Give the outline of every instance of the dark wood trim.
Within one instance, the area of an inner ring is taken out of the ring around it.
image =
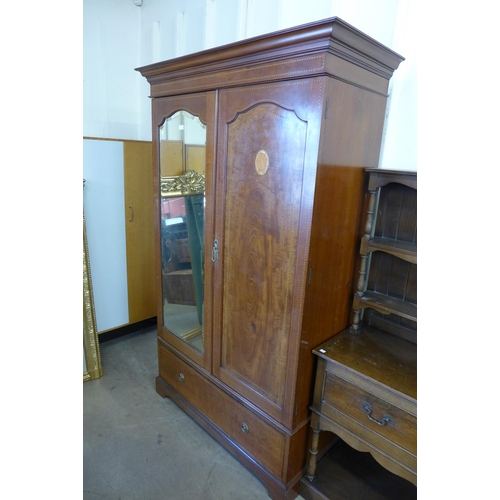
[[[122,326],[111,330],[107,330],[101,333],[99,333],[98,337],[100,344],[132,333],[136,333],[143,329],[156,326],[157,322],[157,317],[153,317],[148,319],[135,323]]]
[[[116,142],[133,143],[147,143],[151,144],[153,142],[150,140],[141,140],[129,139],[111,138],[107,138],[88,136],[83,136],[84,141],[85,140],[93,140],[112,141]]]

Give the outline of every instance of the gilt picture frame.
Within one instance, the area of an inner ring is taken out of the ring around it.
[[[103,374],[102,370],[99,343],[96,324],[94,303],[92,289],[92,284],[90,268],[86,228],[85,217],[83,213],[83,382],[99,378]]]

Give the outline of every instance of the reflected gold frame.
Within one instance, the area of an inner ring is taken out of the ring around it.
[[[204,194],[205,188],[205,175],[197,173],[193,170],[189,170],[180,176],[164,177],[160,177],[160,189],[162,198],[186,196],[200,194]]]
[[[85,361],[87,371],[83,372],[83,382],[99,378],[103,374],[102,370],[98,337],[95,316],[95,312],[92,289],[92,285],[90,267],[87,238],[85,218],[85,214],[83,214],[83,342]]]

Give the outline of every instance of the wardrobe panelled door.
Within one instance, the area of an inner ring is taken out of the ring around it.
[[[219,277],[222,294],[221,308],[215,319],[221,326],[220,346],[216,346],[215,374],[224,382],[285,425],[291,425],[292,409],[292,391],[295,384],[297,342],[300,338],[301,303],[296,299],[303,294],[307,262],[306,238],[310,229],[312,200],[319,138],[319,120],[323,87],[321,79],[306,79],[288,83],[263,85],[221,91],[218,130],[218,158],[224,159],[225,169],[219,173],[218,184],[225,190],[216,197],[226,201],[218,218],[222,223],[217,229],[218,234],[223,235],[223,263]]]
[[[158,394],[172,399],[264,483],[272,499],[294,499],[298,493],[300,480],[306,471],[315,360],[312,349],[349,326],[356,260],[360,240],[364,190],[364,168],[378,166],[389,79],[403,58],[336,17],[149,65],[138,69],[149,82],[153,117],[153,162],[156,222],[156,267],[159,375],[155,381]]]

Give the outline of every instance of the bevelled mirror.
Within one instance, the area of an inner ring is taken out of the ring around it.
[[[162,292],[163,296],[163,327],[190,345],[200,353],[204,353],[203,317],[204,263],[203,259],[205,207],[205,162],[206,126],[195,116],[182,109],[166,119],[159,128],[161,217]]]

